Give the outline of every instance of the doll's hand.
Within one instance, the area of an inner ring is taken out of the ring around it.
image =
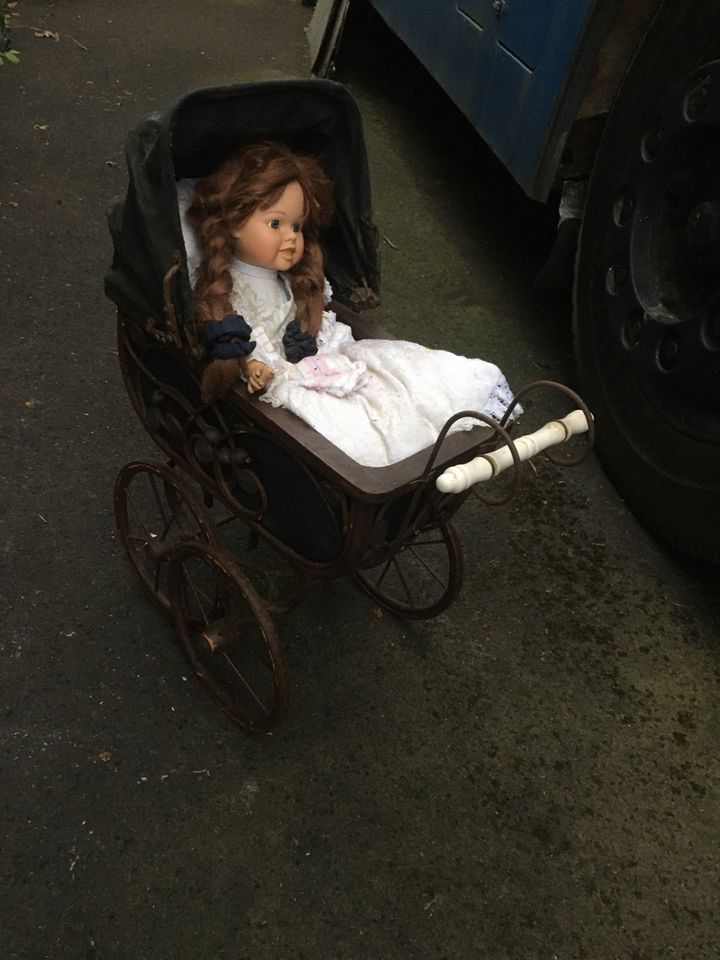
[[[250,394],[261,391],[265,388],[274,375],[274,369],[262,361],[256,360],[248,360],[245,365],[245,372],[247,379],[247,389]]]

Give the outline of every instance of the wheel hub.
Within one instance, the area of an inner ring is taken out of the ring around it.
[[[644,391],[663,412],[686,432],[701,434],[706,439],[720,440],[718,411],[720,392],[720,61],[712,61],[681,81],[638,125],[637,141],[631,147],[624,187],[615,199],[608,228],[606,290],[609,317],[621,350]]]

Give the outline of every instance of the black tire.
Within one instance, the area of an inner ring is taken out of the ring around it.
[[[716,0],[682,0],[663,4],[620,89],[607,123],[591,179],[579,246],[576,273],[574,326],[577,359],[584,396],[596,418],[599,455],[607,472],[636,515],[657,534],[697,558],[720,562],[720,59],[720,2]]]

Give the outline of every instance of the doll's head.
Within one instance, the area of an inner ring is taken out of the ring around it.
[[[232,310],[229,299],[232,285],[229,268],[234,257],[255,265],[287,272],[296,302],[298,318],[303,328],[314,334],[320,326],[322,309],[323,269],[319,238],[320,229],[329,223],[333,210],[333,185],[314,158],[295,154],[282,144],[263,142],[245,147],[225,161],[215,172],[199,181],[187,216],[194,227],[201,251],[201,263],[195,290],[195,306],[200,321],[210,323],[221,319]]]
[[[296,154],[280,143],[261,142],[243,148],[229,158],[213,173],[197,182],[187,216],[195,230],[201,255],[194,296],[196,315],[204,325],[218,321],[233,311],[230,300],[232,289],[230,266],[234,257],[256,265],[284,271],[288,274],[296,306],[296,317],[302,329],[314,336],[320,327],[324,305],[324,281],[323,258],[319,240],[320,231],[332,219],[334,187],[315,158]],[[217,399],[237,379],[241,361],[234,359],[215,359],[204,370],[202,384],[203,397],[208,400]]]
[[[231,230],[235,254],[240,260],[252,265],[285,272],[299,263],[304,253],[304,229],[306,200],[302,188],[296,179],[285,186],[277,198],[272,200],[269,206],[259,206],[243,223]]]

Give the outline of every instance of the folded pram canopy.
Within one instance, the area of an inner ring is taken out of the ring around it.
[[[176,187],[177,180],[206,176],[240,145],[260,140],[275,140],[287,144],[291,149],[316,156],[336,186],[336,214],[324,238],[326,272],[337,298],[347,303],[370,303],[379,293],[379,275],[367,161],[361,118],[355,101],[342,85],[326,80],[287,80],[200,89],[184,95],[166,111],[149,114],[129,135],[126,148],[129,180],[127,195],[112,206],[107,216],[114,244],[113,263],[105,278],[106,292],[114,302],[138,317],[163,322],[163,278],[176,259],[176,251],[183,253],[178,281],[173,284],[174,305],[180,324],[192,322],[192,294],[187,271]]]

